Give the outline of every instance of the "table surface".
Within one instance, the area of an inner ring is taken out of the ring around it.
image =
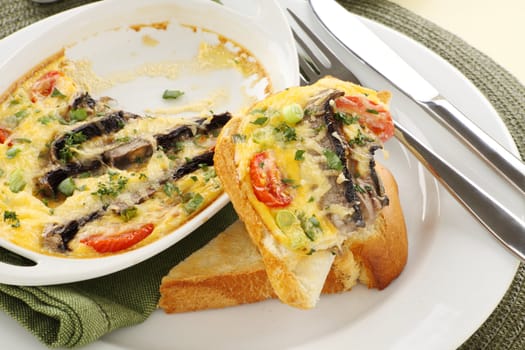
[[[525,0],[502,0],[496,1],[478,0],[390,0],[416,13],[465,40],[467,43],[486,54],[520,80],[521,84],[525,84],[525,48],[522,37],[525,33],[525,22],[522,17],[525,12]]]

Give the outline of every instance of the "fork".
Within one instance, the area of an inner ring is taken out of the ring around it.
[[[519,217],[518,213],[513,213],[510,209],[506,208],[471,180],[430,149],[418,139],[408,130],[398,122],[394,120],[395,136],[430,172],[452,195],[462,205],[484,226],[493,234],[498,241],[523,262],[525,262],[525,222]],[[301,86],[313,83],[324,76],[329,75],[358,84],[360,84],[359,80],[352,72],[292,10],[288,8],[287,11],[303,33],[303,37],[299,32],[291,28],[297,47],[301,49],[304,54],[298,53],[300,72]],[[328,62],[323,64],[323,59],[309,46],[303,38],[307,38],[311,41]]]

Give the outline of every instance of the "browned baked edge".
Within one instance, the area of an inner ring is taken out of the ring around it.
[[[344,282],[344,275],[350,272],[338,265],[338,261],[347,259],[346,254],[351,254],[360,266],[360,282],[371,288],[384,289],[402,272],[407,260],[407,246],[406,227],[398,195],[397,185],[393,176],[385,167],[377,165],[377,173],[381,176],[390,200],[389,206],[382,209],[374,228],[374,234],[365,240],[349,239],[343,248],[341,255],[337,257],[327,277],[322,292],[324,294],[339,293],[350,289]],[[261,269],[255,269],[247,272],[241,268],[242,272],[212,276],[177,279],[164,278],[160,287],[161,297],[158,305],[167,313],[176,313],[226,307],[258,302],[276,297],[265,270]]]
[[[174,313],[232,306],[249,303],[253,303],[275,297],[275,295],[267,277],[265,270],[258,270],[247,273],[235,274],[226,274],[218,276],[213,276],[203,279],[199,278],[170,281],[163,283],[160,290],[162,297],[159,302],[159,306],[167,313]]]
[[[6,101],[7,98],[25,82],[33,76],[34,74],[48,65],[64,56],[66,50],[62,49],[43,60],[22,76],[10,85],[0,96],[0,104]]]
[[[365,284],[370,288],[384,289],[396,278],[400,275],[406,265],[408,256],[408,244],[405,220],[400,202],[397,184],[391,172],[387,170],[383,165],[377,163],[376,170],[383,183],[387,195],[390,201],[389,205],[382,209],[376,221],[375,234],[363,240],[354,240],[350,239],[346,244],[350,244],[350,248],[355,258],[360,264],[362,268],[361,270],[360,281]]]

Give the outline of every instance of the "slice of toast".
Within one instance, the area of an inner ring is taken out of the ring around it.
[[[268,279],[262,259],[241,221],[237,221],[206,245],[176,266],[164,277],[160,289],[161,297],[158,305],[168,313],[175,313],[225,307],[256,302],[276,297],[272,287]],[[323,292],[333,293],[343,291],[345,285],[332,276],[327,279]]]
[[[380,147],[379,136],[369,128],[390,126],[387,102],[389,95],[368,89],[327,76],[311,86],[293,87],[270,96],[254,105],[242,115],[237,115],[226,124],[219,135],[215,149],[214,164],[216,171],[240,218],[261,255],[268,277],[277,296],[286,304],[303,309],[314,307],[336,256],[345,242],[359,242],[356,246],[374,242],[377,235],[382,236],[384,228],[404,224],[403,215],[381,218],[380,208],[388,203],[389,196],[384,196],[382,192],[388,185],[374,165],[373,152]],[[370,270],[389,271],[392,266],[403,268],[407,253],[406,239],[404,229],[396,240],[384,239],[377,243],[378,251],[376,256],[368,261]],[[380,259],[389,248],[395,248],[386,261]],[[393,247],[385,246],[388,241]]]
[[[276,297],[265,270],[265,266],[257,249],[253,243],[242,222],[237,221],[202,248],[177,265],[163,278],[160,288],[161,297],[158,305],[167,313],[175,313],[225,307],[256,302]],[[374,226],[366,229],[374,232],[363,232],[346,241],[335,258],[322,289],[322,293],[336,293],[349,290],[359,281],[371,288],[383,289],[401,273],[407,258],[399,259],[399,254],[406,246],[405,224],[397,193],[397,186],[391,174],[384,167],[377,165],[384,182],[385,189],[391,200],[390,205],[383,209]]]

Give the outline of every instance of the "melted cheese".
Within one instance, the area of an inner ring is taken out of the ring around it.
[[[389,94],[346,83],[334,86],[332,81],[326,83],[322,80],[314,87],[291,88],[281,93],[276,94],[254,105],[246,115],[239,128],[239,132],[243,137],[243,141],[236,143],[235,158],[239,182],[248,184],[251,189],[250,162],[255,154],[264,151],[272,151],[283,178],[290,179],[294,185],[287,187],[293,198],[292,202],[284,208],[272,208],[259,201],[253,191],[248,191],[248,199],[273,235],[283,244],[289,248],[307,253],[314,251],[333,248],[339,246],[345,237],[338,232],[332,220],[340,220],[353,214],[353,209],[342,205],[333,204],[321,209],[319,200],[332,188],[328,177],[335,177],[337,182],[346,181],[341,172],[326,168],[326,158],[323,154],[324,148],[321,142],[326,136],[326,129],[314,130],[305,116],[297,125],[288,125],[294,128],[297,140],[282,141],[282,136],[274,130],[285,121],[280,112],[285,106],[296,103],[304,107],[309,99],[319,91],[319,86],[344,91],[346,95],[363,94],[375,102],[384,104],[389,100]],[[276,218],[280,210],[285,210],[295,215],[297,219],[295,223],[283,229],[279,227]],[[321,233],[317,232],[314,238],[308,236],[304,222],[313,217],[317,219]],[[357,123],[344,128],[345,137],[353,139],[361,129]],[[358,162],[357,171],[364,174],[369,170],[368,159],[363,156]],[[296,150],[304,150],[303,160],[295,160]],[[267,118],[264,123],[259,122]]]
[[[183,177],[175,182],[167,181],[166,176],[184,163],[187,157],[191,158],[213,146],[213,139],[196,142],[192,140],[184,141],[182,150],[169,156],[161,150],[155,151],[145,164],[125,170],[111,169],[85,177],[74,176],[75,191],[68,198],[60,194],[57,199],[43,197],[37,193],[36,180],[50,168],[49,149],[52,140],[90,120],[70,124],[64,123],[63,117],[69,110],[71,101],[82,92],[107,89],[117,83],[135,78],[139,75],[159,75],[176,78],[179,67],[177,62],[146,64],[135,71],[103,79],[92,73],[90,62],[84,61],[71,62],[61,54],[19,81],[15,87],[0,97],[0,127],[10,132],[9,137],[0,146],[0,235],[20,246],[40,253],[80,258],[101,256],[94,249],[82,243],[81,239],[97,234],[111,235],[149,223],[154,223],[155,229],[149,236],[129,249],[134,249],[148,244],[172,232],[214,201],[224,191],[212,167],[203,167]],[[106,137],[94,138],[71,148],[79,159],[88,159],[116,145],[107,142],[118,140],[139,138],[147,140],[156,145],[154,135],[173,129],[184,122],[170,116],[182,110],[196,110],[196,106],[180,106],[178,111],[169,110],[166,117],[160,110],[156,116],[129,120],[122,129]],[[206,65],[207,69],[219,69],[224,66],[234,67],[244,74],[256,74],[269,82],[263,67],[244,50],[231,51],[225,38],[221,37],[218,46],[202,46],[197,64]],[[49,250],[42,245],[43,234],[50,225],[63,224],[101,210],[108,202],[110,207],[100,217],[84,225],[68,245],[69,251],[62,253]],[[32,100],[32,92],[37,81],[50,71],[61,72],[55,86],[57,93]],[[114,199],[98,194],[101,186],[109,186],[122,179],[125,184]],[[209,110],[216,100],[224,97],[220,91],[204,100],[198,111],[206,110],[204,116],[209,116]],[[118,205],[133,206],[137,214],[129,219],[118,214]],[[143,37],[146,45],[157,45],[149,37]],[[147,200],[137,203],[136,199],[149,196]],[[14,182],[25,184],[15,189]],[[173,185],[168,190],[165,183]]]

